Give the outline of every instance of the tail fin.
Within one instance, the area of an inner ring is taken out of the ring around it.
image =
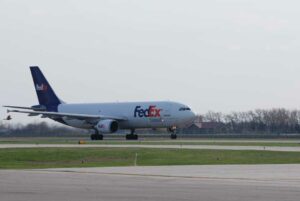
[[[39,104],[46,107],[47,109],[47,111],[53,111],[57,112],[58,105],[62,103],[62,102],[57,96],[48,82],[41,71],[38,66],[31,66],[30,68],[34,84],[37,95],[39,102]]]

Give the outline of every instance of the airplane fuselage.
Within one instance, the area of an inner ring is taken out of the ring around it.
[[[195,117],[194,113],[186,106],[182,104],[174,102],[166,101],[162,101],[158,102],[135,102],[105,103],[83,104],[60,104],[58,107],[58,112],[65,113],[85,114],[90,115],[95,115],[116,116],[124,118],[125,120],[119,122],[119,129],[147,128],[157,128],[180,127],[192,123]],[[66,124],[73,127],[89,129],[94,127],[88,122],[84,120],[72,119],[66,117],[62,119]]]

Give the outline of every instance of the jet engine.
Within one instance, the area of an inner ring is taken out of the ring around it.
[[[119,125],[117,121],[109,119],[105,120],[100,120],[96,126],[95,128],[101,133],[115,133],[118,129]]]

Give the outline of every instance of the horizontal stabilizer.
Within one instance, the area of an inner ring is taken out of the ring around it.
[[[42,105],[37,105],[29,107],[17,106],[10,106],[4,105],[6,106],[2,106],[6,108],[21,109],[31,110],[38,111],[46,111],[46,107]]]

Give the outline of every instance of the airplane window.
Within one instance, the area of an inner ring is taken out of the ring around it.
[[[180,111],[190,111],[191,109],[187,107],[183,107],[178,110]]]

